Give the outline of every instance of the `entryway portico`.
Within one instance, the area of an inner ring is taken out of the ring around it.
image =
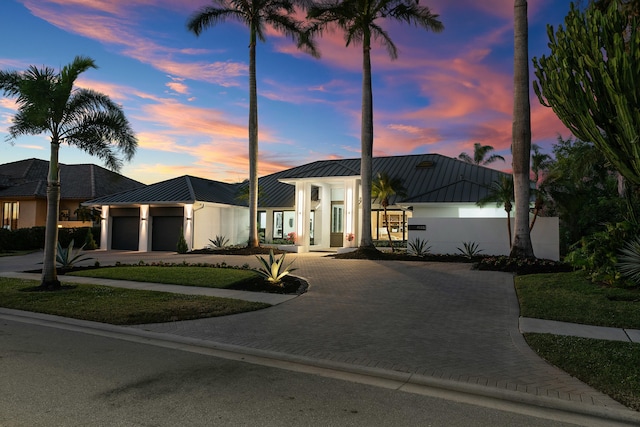
[[[356,247],[358,243],[361,230],[360,218],[361,212],[360,177],[356,176],[336,177],[291,178],[280,179],[280,182],[295,186],[295,202],[294,206],[296,235],[295,242],[295,252],[306,252],[318,250],[339,250],[343,248]]]

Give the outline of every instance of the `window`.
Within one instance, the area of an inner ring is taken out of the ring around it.
[[[3,207],[3,220],[2,227],[6,229],[12,230],[17,229],[18,225],[19,210],[19,206],[18,202],[4,202]]]
[[[343,220],[344,204],[333,204],[332,206],[331,229],[331,233],[343,233]]]
[[[262,243],[266,242],[265,241],[265,234],[267,219],[267,213],[264,211],[258,211],[258,220],[257,218],[258,226],[258,233],[259,241]]]
[[[294,233],[294,235],[296,231],[295,224],[295,212],[293,211],[284,211],[283,232],[284,237],[286,238],[291,234],[289,233]]]
[[[283,236],[283,212],[281,211],[274,211],[273,216],[273,230],[272,237],[275,238],[282,238]]]
[[[389,224],[389,229],[392,240],[406,240],[407,236],[407,219],[412,217],[412,212],[408,212],[399,210],[387,210],[387,216]],[[386,240],[390,237],[387,233],[387,223],[385,220],[383,210],[372,210],[372,237],[376,240]]]

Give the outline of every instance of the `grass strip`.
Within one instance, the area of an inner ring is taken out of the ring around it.
[[[153,291],[137,290],[80,284],[76,285],[65,285],[62,290],[53,292],[29,291],[40,284],[36,281],[6,278],[0,278],[0,307],[36,312],[118,325],[128,325],[176,321],[221,316],[257,310],[271,306],[268,304],[244,301],[235,299],[177,294]]]
[[[106,268],[92,269],[67,273],[74,276],[91,277],[120,280],[126,280],[201,287],[218,288],[227,288],[237,283],[259,277],[253,270],[230,268],[220,268],[193,266],[116,266]]]
[[[582,271],[577,272],[529,275],[516,277],[515,283],[520,305],[521,316],[535,318],[610,327],[640,329],[640,289],[628,289],[607,287],[592,283]]]
[[[640,411],[640,344],[636,343],[601,340],[545,334],[525,334],[526,339],[532,349],[549,362],[632,409]]]

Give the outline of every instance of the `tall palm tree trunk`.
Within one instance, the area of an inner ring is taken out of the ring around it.
[[[530,235],[529,222],[530,165],[531,139],[530,105],[529,94],[528,33],[527,10],[527,0],[515,0],[514,7],[514,90],[513,125],[513,140],[512,144],[515,205],[515,238],[511,246],[510,257],[519,258],[533,258],[534,256]]]
[[[512,235],[511,218],[511,214],[512,206],[509,202],[509,204],[505,204],[505,210],[507,214],[507,225],[508,231],[509,247],[511,247],[512,243]]]
[[[58,156],[59,156],[59,142],[52,140],[51,145],[47,187],[47,211],[45,233],[44,255],[41,282],[41,287],[48,290],[52,290],[59,289],[61,285],[57,278],[56,263],[56,252],[58,237],[58,216],[60,200],[60,180]]]
[[[369,248],[374,248],[372,237],[371,228],[372,157],[373,139],[373,116],[370,51],[371,49],[369,32],[365,32],[363,39],[363,66],[362,99],[361,136],[361,187],[362,191],[361,196],[362,201],[361,206],[362,210],[360,247]]]
[[[249,231],[248,247],[254,248],[259,246],[257,231],[258,184],[257,170],[258,156],[258,121],[257,98],[256,67],[256,30],[252,25],[251,30],[250,53],[249,76],[250,95],[249,128]]]

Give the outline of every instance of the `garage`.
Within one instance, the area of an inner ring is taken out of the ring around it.
[[[183,208],[166,207],[164,208],[150,208],[150,214],[152,218],[151,227],[151,245],[152,251],[176,251],[177,242],[182,231],[183,223]]]
[[[128,250],[137,251],[139,248],[139,209],[112,209],[111,213],[112,219],[112,236],[111,249],[118,250]]]

